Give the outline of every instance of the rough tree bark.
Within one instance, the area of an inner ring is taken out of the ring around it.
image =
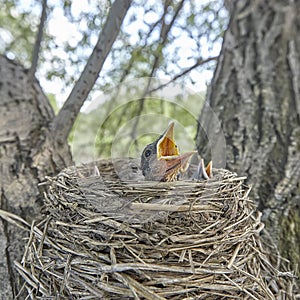
[[[30,223],[38,218],[42,204],[39,200],[41,193],[38,183],[44,180],[45,175],[49,175],[57,173],[64,167],[72,163],[67,141],[68,136],[78,113],[89,93],[101,70],[105,60],[119,32],[126,13],[130,6],[132,0],[115,0],[111,8],[106,21],[99,35],[98,41],[87,63],[85,68],[62,109],[56,117],[47,98],[43,93],[38,83],[33,76],[35,67],[29,71],[0,55],[0,177],[0,264],[0,299],[14,299],[21,291],[21,284],[14,268],[14,260],[19,261],[24,250],[26,231],[14,226],[8,218],[8,214],[12,213],[26,220]]]
[[[219,134],[217,125],[213,121],[208,108],[211,107],[221,122],[226,141],[227,167],[239,174],[247,174],[249,183],[253,184],[252,196],[257,202],[263,214],[266,225],[283,256],[288,258],[292,262],[292,266],[297,269],[300,259],[300,100],[300,2],[292,1],[268,0],[264,1],[236,0],[230,2],[231,19],[225,35],[221,53],[211,86],[207,96],[207,102],[204,107],[199,120],[203,127],[198,127],[197,142],[198,148],[202,156],[209,158],[211,150],[208,146],[206,132],[212,138],[211,143],[216,143]]]
[[[48,128],[50,121],[54,118],[54,114],[47,98],[43,93],[37,81],[32,81],[27,71],[23,68],[4,57],[0,56],[0,158],[0,209],[17,214],[29,222],[40,214],[41,204],[38,200],[40,193],[38,186],[46,174],[54,174],[65,166],[71,163],[71,158],[67,143],[61,144],[56,143]],[[4,218],[0,218],[0,290],[1,299],[11,299],[15,297],[20,287],[14,268],[14,259],[20,259],[20,255],[24,250],[24,240],[26,232],[7,222]]]

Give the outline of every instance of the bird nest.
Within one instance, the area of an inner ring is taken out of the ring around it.
[[[293,299],[291,273],[279,271],[275,266],[271,255],[262,244],[260,233],[264,226],[253,202],[248,196],[250,189],[244,182],[245,178],[225,170],[214,170],[214,177],[206,181],[181,181],[170,183],[163,183],[139,181],[121,181],[114,171],[114,165],[109,161],[103,160],[96,163],[100,174],[92,175],[93,166],[66,169],[58,175],[47,179],[47,192],[44,197],[45,207],[44,219],[38,224],[32,226],[31,233],[21,263],[16,263],[17,269],[24,279],[28,293],[32,299],[52,297],[56,299],[228,299]]]

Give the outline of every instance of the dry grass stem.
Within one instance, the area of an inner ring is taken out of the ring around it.
[[[25,288],[28,292],[28,299],[161,299],[296,299],[292,294],[293,286],[293,275],[280,263],[278,253],[272,254],[261,240],[260,233],[264,227],[255,205],[249,197],[250,188],[244,184],[245,178],[225,170],[214,169],[214,177],[206,181],[180,181],[173,183],[146,182],[141,180],[123,181],[116,174],[114,164],[106,159],[93,164],[65,170],[54,177],[49,177],[42,185],[48,187],[43,200],[45,204],[43,219],[30,225],[12,215],[0,210],[0,216],[31,232],[27,243],[21,263],[16,262],[16,267],[25,281]]]

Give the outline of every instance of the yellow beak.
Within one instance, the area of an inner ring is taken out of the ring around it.
[[[171,122],[166,130],[162,136],[157,143],[157,160],[163,162],[164,181],[172,181],[176,179],[178,172],[184,172],[188,168],[189,162],[190,157],[198,151],[193,151],[182,154],[179,154],[179,151],[174,139],[174,122]]]
[[[174,122],[171,122],[166,130],[162,136],[157,143],[157,158],[159,159],[164,157],[168,157],[175,156],[179,155],[179,151],[175,142],[174,137]]]

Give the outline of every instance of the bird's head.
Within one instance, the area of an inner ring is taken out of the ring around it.
[[[163,181],[173,181],[177,179],[179,172],[187,169],[190,157],[197,151],[193,151],[182,154],[179,154],[179,151],[174,139],[174,122],[171,122],[166,130],[157,140],[152,143],[147,145],[143,151],[141,158],[141,168],[146,180]]]

